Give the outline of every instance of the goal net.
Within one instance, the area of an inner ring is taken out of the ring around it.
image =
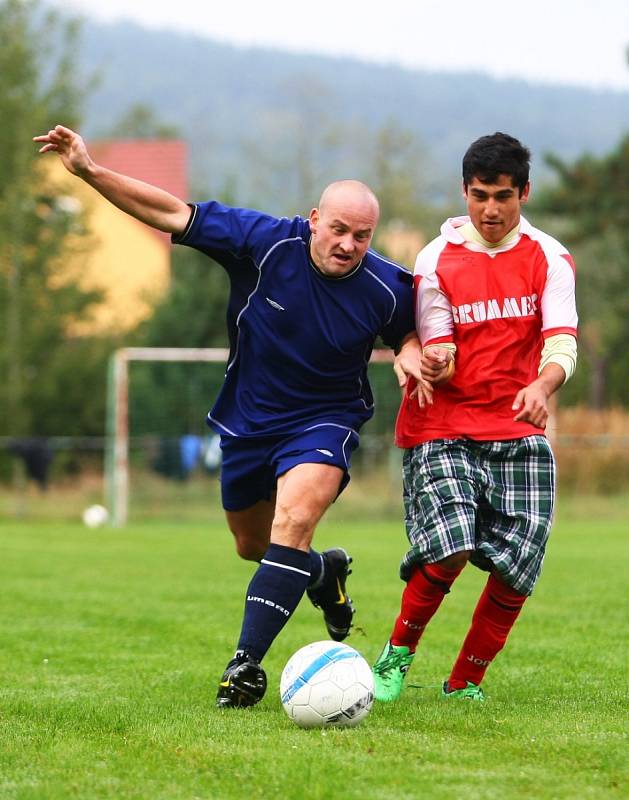
[[[207,519],[212,510],[220,510],[220,492],[218,484],[220,453],[218,438],[205,424],[206,415],[220,389],[229,352],[222,348],[130,348],[117,350],[111,358],[109,370],[105,478],[106,503],[113,525],[122,526],[131,518],[155,517],[185,519]],[[352,456],[352,481],[346,493],[352,495],[362,511],[385,513],[390,509],[400,514],[400,454],[393,445],[393,430],[400,394],[392,367],[392,351],[375,349],[368,370],[375,401],[375,416],[361,429],[360,449]]]

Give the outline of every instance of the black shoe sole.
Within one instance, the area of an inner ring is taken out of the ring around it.
[[[331,625],[326,621],[326,627],[329,635],[331,639],[338,642],[342,642],[346,638],[349,636],[351,628],[351,622],[348,627],[338,628]]]

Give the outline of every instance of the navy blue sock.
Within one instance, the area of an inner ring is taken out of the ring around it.
[[[311,548],[309,552],[310,560],[310,578],[308,584],[308,589],[312,588],[319,584],[323,574],[323,561],[321,553]]]
[[[310,553],[281,545],[271,544],[266,552],[247,589],[245,608],[238,648],[261,660],[298,605],[305,591],[310,575]]]

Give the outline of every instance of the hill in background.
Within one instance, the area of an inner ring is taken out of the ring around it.
[[[361,61],[234,47],[191,35],[145,29],[131,23],[104,24],[85,21],[79,65],[86,76],[99,75],[99,84],[88,97],[83,132],[92,138],[111,134],[114,124],[132,105],[148,104],[162,122],[173,124],[189,143],[192,186],[202,195],[218,194],[240,204],[258,204],[283,213],[307,210],[316,200],[316,193],[327,180],[348,175],[378,182],[373,173],[396,159],[407,162],[407,171],[427,202],[442,202],[457,195],[461,154],[476,136],[502,129],[517,136],[534,151],[534,178],[547,178],[542,156],[549,151],[569,160],[587,151],[599,154],[611,148],[629,128],[629,93],[531,84],[513,80],[497,80],[481,74],[445,74],[370,64]]]

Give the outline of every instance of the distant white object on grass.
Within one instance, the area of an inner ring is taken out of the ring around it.
[[[105,524],[109,518],[109,514],[107,510],[104,506],[97,504],[90,506],[83,511],[82,518],[85,525],[90,528],[96,528]]]

